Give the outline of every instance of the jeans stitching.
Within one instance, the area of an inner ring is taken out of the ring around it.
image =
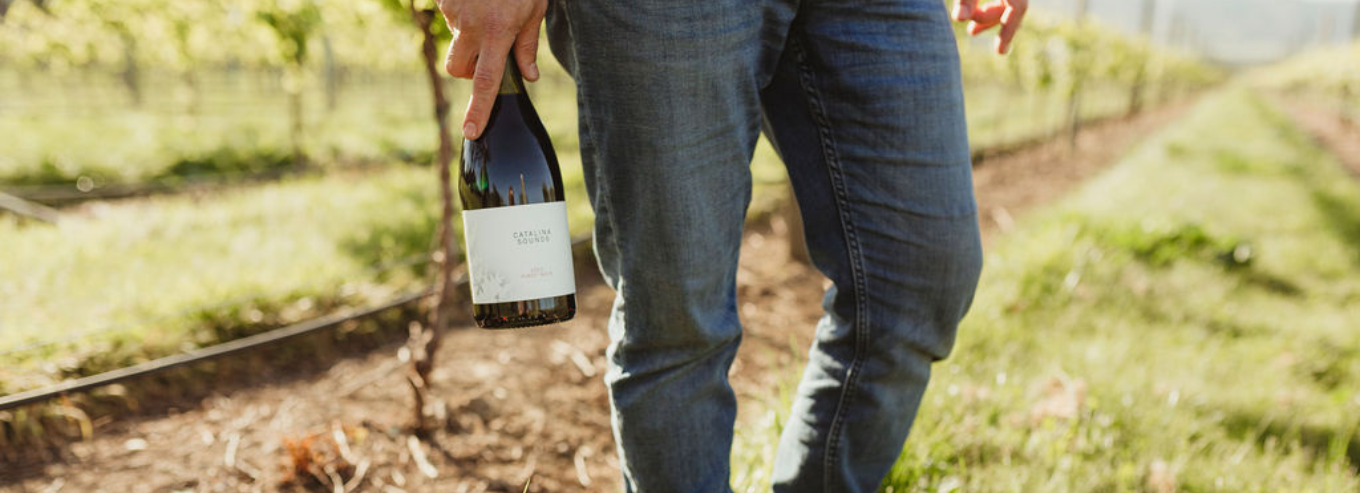
[[[862,256],[854,227],[844,182],[844,170],[839,164],[830,126],[821,103],[820,93],[816,89],[812,73],[807,64],[806,53],[797,38],[790,38],[790,46],[795,52],[800,72],[800,82],[808,98],[808,106],[818,130],[829,175],[834,190],[850,263],[855,299],[855,318],[852,323],[855,340],[853,356],[844,380],[842,393],[833,416],[825,447],[823,479],[824,491],[831,491],[832,471],[837,459],[837,443],[840,438],[845,411],[856,395],[856,385],[864,357],[868,336],[865,278],[862,263]]]
[[[596,185],[595,195],[601,205],[607,204],[608,186],[600,180],[599,146],[594,133],[589,130],[591,117],[588,103],[587,84],[583,82],[584,77],[584,71],[580,65],[577,51],[576,30],[570,11],[575,2],[563,2],[561,12],[564,17],[570,39],[568,46],[572,53],[572,59],[576,61],[576,66],[573,74],[577,87],[578,109],[584,129],[581,136],[582,140],[588,142],[595,160],[594,173],[594,181]],[[613,262],[616,276],[621,270],[621,266],[617,265],[621,256],[619,250],[614,217],[606,212],[598,215],[604,217],[611,234],[607,235],[612,244],[614,255]],[[595,247],[598,260],[599,254],[599,227],[593,227]],[[631,487],[631,479],[626,471],[622,471],[626,491],[634,491]],[[619,451],[621,464],[628,464],[623,456],[623,451],[620,446]],[[618,295],[622,296],[623,282],[618,282]],[[623,321],[626,327],[626,309],[622,311]],[[604,268],[604,262],[600,261],[600,266]],[[607,385],[607,372],[604,379]],[[611,314],[610,321],[614,318]],[[583,152],[583,160],[586,153]],[[611,391],[610,399],[613,399]]]
[[[608,239],[614,252],[614,264],[619,263],[622,256],[617,237],[618,228],[611,208],[608,207],[608,199],[610,195],[607,184],[601,180],[599,151],[600,147],[593,132],[589,131],[590,124],[592,117],[589,104],[578,104],[578,110],[581,114],[586,130],[583,134],[588,141],[595,159],[595,164],[593,172],[596,185],[596,196],[601,205],[606,208],[605,214],[601,214],[605,219],[610,232]],[[570,12],[571,6],[576,2],[563,2],[562,14],[565,19],[571,41],[568,48],[572,51],[572,58],[577,61],[574,73],[577,85],[577,96],[579,101],[583,102],[588,99],[587,90],[588,84],[582,81],[585,77],[579,62],[580,58],[577,50],[576,33]],[[616,276],[622,273],[622,265],[614,265]],[[620,282],[618,287],[620,295],[625,284]],[[592,228],[597,233],[599,228]],[[599,240],[596,234],[595,242]]]
[[[618,240],[616,219],[608,205],[610,194],[608,185],[601,178],[601,159],[599,155],[601,148],[594,133],[589,130],[593,116],[589,109],[590,104],[578,104],[578,109],[586,128],[583,137],[589,143],[595,162],[593,175],[596,186],[596,197],[601,205],[606,209],[602,215],[610,231],[607,238],[614,254],[613,262],[614,276],[617,280],[617,296],[623,297],[627,282],[622,278],[622,253]],[[562,11],[570,38],[569,48],[575,65],[574,76],[576,80],[578,103],[583,103],[588,100],[588,84],[584,82],[585,72],[580,63],[581,59],[577,50],[577,32],[570,11],[575,2],[563,2]],[[626,470],[627,461],[623,449],[620,445],[618,451],[621,464],[625,469],[622,473],[625,491],[635,491],[630,471]],[[620,313],[620,325],[627,326],[627,303]],[[599,235],[595,233],[593,241],[600,241]],[[612,403],[614,393],[610,389],[609,396]],[[598,243],[595,247],[598,259],[599,248]],[[604,380],[608,389],[607,372]],[[594,232],[598,234],[598,228],[593,228]],[[609,318],[612,323],[613,316]],[[604,263],[600,262],[602,268]]]

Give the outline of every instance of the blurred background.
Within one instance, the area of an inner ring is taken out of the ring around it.
[[[1360,2],[1349,0],[1036,0],[1009,56],[992,55],[992,33],[969,39],[957,25],[987,260],[982,287],[953,357],[941,364],[911,441],[884,488],[894,491],[1360,491],[1360,161]],[[246,0],[222,3],[155,0],[0,0],[0,396],[18,394],[410,295],[425,290],[439,211],[434,106],[420,51],[423,33],[408,7],[431,9],[433,4],[395,0]],[[761,254],[742,273],[743,320],[754,335],[752,362],[733,374],[744,407],[734,458],[734,484],[742,491],[760,491],[817,312],[821,279],[800,257],[798,227],[781,163],[763,140],[751,165],[755,185],[746,250]],[[521,339],[458,337],[443,380],[480,388],[493,377],[467,370],[493,364],[515,406],[452,404],[454,416],[474,415],[481,449],[545,451],[533,491],[610,489],[617,482],[607,421],[573,422],[550,444],[490,428],[532,407],[607,413],[600,396],[532,397],[555,385],[599,386],[607,302],[601,301],[558,335],[547,329]],[[121,419],[157,396],[253,395],[259,385],[222,383],[223,369],[199,366],[171,378],[122,385],[0,413],[0,457],[22,465],[0,474],[0,490],[79,489],[128,476],[121,453],[157,450],[156,439]],[[353,410],[340,419],[326,414],[229,442],[221,427],[208,429],[203,447],[163,449],[161,458],[186,465],[141,486],[189,491],[214,485],[233,491],[278,484],[325,490],[335,478],[304,478],[295,453],[282,474],[271,466],[290,451],[277,438],[340,420],[364,421],[365,401],[305,394],[309,382],[281,384],[308,406],[333,398]],[[545,76],[528,89],[562,160],[573,232],[587,237],[592,219],[581,176],[573,83],[547,52],[545,39],[538,58]],[[381,486],[344,456],[337,477],[365,488],[452,488],[463,484],[423,476],[394,432],[362,439],[341,425],[340,441],[369,447]],[[427,461],[484,490],[516,490],[524,485],[524,453],[457,460],[458,433],[450,431]],[[402,312],[384,324],[352,326],[336,334],[392,355],[413,314]],[[587,380],[517,379],[511,359],[535,366],[539,351]],[[260,455],[257,474],[202,475],[235,465],[236,446]],[[442,77],[454,119],[461,118],[469,83]],[[449,34],[436,17],[430,30],[442,58]],[[336,353],[301,351],[329,366]],[[94,443],[83,457],[71,442]]]

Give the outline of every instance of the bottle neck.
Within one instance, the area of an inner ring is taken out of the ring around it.
[[[520,94],[524,92],[524,84],[515,59],[513,52],[506,57],[504,72],[498,93],[501,95],[507,95]]]

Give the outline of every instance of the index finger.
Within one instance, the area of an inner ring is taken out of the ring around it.
[[[475,71],[472,77],[472,94],[464,117],[463,132],[465,139],[474,140],[478,138],[485,126],[503,78],[507,58],[512,40],[496,39],[484,44],[476,62]]]

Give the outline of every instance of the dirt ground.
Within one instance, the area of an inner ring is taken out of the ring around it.
[[[1289,116],[1321,145],[1326,148],[1356,177],[1360,179],[1360,121],[1348,123],[1342,121],[1339,115],[1334,111],[1329,111],[1297,100],[1278,95],[1271,98],[1272,102]]]
[[[1058,138],[1018,152],[979,163],[974,170],[975,191],[985,245],[998,235],[1010,231],[1020,213],[1059,197],[1082,182],[1094,176],[1114,162],[1134,144],[1177,117],[1192,105],[1190,101],[1177,101],[1131,118],[1107,121],[1095,126],[1085,128],[1079,133],[1075,148],[1071,147],[1067,138]]]
[[[410,419],[411,395],[396,361],[397,345],[377,348],[361,356],[336,360],[330,367],[265,379],[260,384],[218,393],[159,414],[96,420],[92,439],[69,444],[55,454],[41,454],[0,469],[0,492],[170,492],[301,491],[446,492],[521,491],[546,491],[619,491],[618,464],[611,435],[606,391],[601,381],[607,337],[604,328],[613,293],[588,271],[580,283],[578,318],[561,326],[508,332],[491,332],[465,328],[447,333],[433,378],[436,394],[449,404],[448,427],[421,442],[402,431]],[[739,277],[740,314],[747,332],[731,377],[741,405],[738,427],[764,415],[773,390],[800,368],[818,316],[825,280],[815,269],[789,260],[788,226],[777,217],[745,235]],[[986,243],[1010,229],[1020,213],[1062,195],[1109,164],[1134,143],[1177,116],[1186,105],[1174,104],[1129,120],[1110,121],[1085,130],[1073,151],[1064,139],[984,162],[976,168],[975,182]],[[294,474],[292,463],[314,464],[313,473]]]

